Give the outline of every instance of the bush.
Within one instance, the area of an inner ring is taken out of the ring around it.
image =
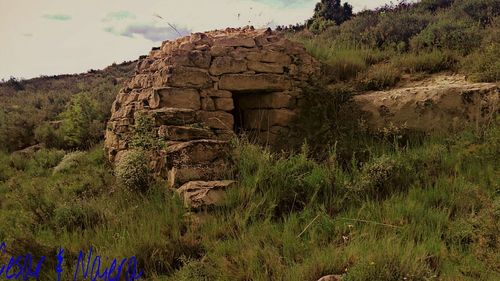
[[[77,166],[81,162],[83,157],[85,156],[85,152],[84,152],[77,151],[66,154],[61,161],[56,167],[54,167],[53,173],[59,173],[64,172],[68,170]]]
[[[403,51],[407,49],[411,38],[415,35],[419,33],[425,28],[426,28],[430,21],[430,16],[426,14],[413,14],[403,11],[401,12],[389,12],[382,15],[381,14],[380,21],[373,31],[375,47],[382,47],[396,49],[400,51]]]
[[[453,4],[455,0],[423,0],[417,5],[423,10],[425,10],[433,12],[437,11],[439,9],[447,8]]]
[[[360,195],[369,198],[381,199],[398,192],[406,191],[410,182],[407,178],[410,174],[406,169],[406,167],[398,159],[393,156],[382,155],[381,157],[375,159],[363,166],[356,188]]]
[[[490,23],[496,17],[500,15],[500,2],[496,0],[461,0],[456,2],[454,6],[455,10],[469,17],[474,21],[479,23],[484,26]],[[457,16],[461,16],[460,14]]]
[[[54,126],[48,123],[44,123],[36,128],[34,132],[34,137],[37,142],[37,143],[41,143],[45,145],[46,147],[51,148],[63,148],[64,146],[64,142],[60,134],[54,127]]]
[[[391,87],[395,85],[400,80],[401,74],[399,69],[395,67],[391,64],[384,64],[380,65],[375,65],[370,68],[365,74],[360,77],[360,85],[361,89],[366,90],[379,90]]]
[[[315,85],[304,89],[304,95],[303,102],[300,107],[301,113],[296,121],[294,132],[300,132],[299,143],[294,145],[300,146],[304,140],[308,143],[312,154],[321,158],[325,157],[325,150],[331,147],[336,146],[341,155],[344,151],[352,151],[356,145],[354,141],[360,139],[359,122],[361,116],[352,102],[352,91],[344,87],[336,87],[327,88],[321,85]],[[288,146],[292,145],[291,140],[288,140]]]
[[[0,151],[0,182],[8,180],[13,174],[13,172],[9,162],[10,162],[9,157],[6,153]]]
[[[102,138],[103,134],[103,126],[99,130],[99,120],[103,118],[98,114],[96,101],[92,99],[86,94],[82,93],[74,96],[65,111],[60,114],[60,116],[63,122],[61,128],[62,136],[66,145],[71,148],[88,148]]]
[[[422,50],[431,51],[434,49],[444,49],[457,51],[463,54],[467,54],[471,52],[479,46],[481,41],[482,36],[480,28],[473,22],[451,19],[442,19],[435,23],[429,25],[416,36],[412,38],[411,43],[412,49],[417,50]]]
[[[131,144],[132,147],[141,149],[150,150],[157,150],[162,148],[164,143],[162,141],[158,136],[154,122],[154,118],[148,115],[142,114],[136,114],[134,122],[133,134]]]
[[[120,183],[130,190],[135,191],[145,191],[148,189],[150,182],[150,176],[147,158],[144,151],[140,150],[129,150],[124,152],[122,156],[118,160],[115,169],[115,174],[119,182]]]
[[[480,49],[466,58],[462,64],[462,70],[468,75],[468,79],[477,82],[496,82],[500,81],[500,43],[491,43],[490,45],[484,46]]]
[[[453,69],[457,62],[454,56],[448,53],[437,50],[431,52],[413,53],[405,54],[395,58],[395,64],[403,69],[408,72],[414,73],[415,72],[422,72],[433,73],[441,71]]]

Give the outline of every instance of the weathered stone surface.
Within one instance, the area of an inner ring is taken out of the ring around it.
[[[244,111],[244,125],[246,129],[252,129],[267,130],[274,126],[286,126],[290,124],[290,123],[296,115],[294,111],[287,109],[268,109],[270,110],[262,109],[258,109],[256,110],[248,110]]]
[[[176,191],[181,195],[184,200],[185,204],[190,207],[195,209],[203,207],[210,206],[218,205],[222,203],[225,197],[225,193],[227,189],[232,188],[237,183],[234,181],[227,180],[225,181],[212,181],[208,182],[204,181],[192,181],[185,184]]]
[[[200,140],[195,140],[174,144],[167,147],[167,167],[178,167],[188,165],[196,165],[202,163],[209,163],[218,159],[225,157],[229,148],[228,142],[208,139],[204,139]]]
[[[223,37],[221,38],[216,38],[214,42],[215,47],[216,46],[225,47],[246,47],[248,48],[255,47],[255,41],[253,38],[245,37]]]
[[[233,100],[232,98],[216,98],[214,99],[215,103],[215,106],[217,110],[228,111],[230,111],[234,109],[234,105]]]
[[[229,47],[217,46],[212,46],[210,49],[210,54],[215,57],[228,55],[233,49],[234,48]]]
[[[151,115],[154,119],[157,126],[166,125],[183,125],[195,123],[196,111],[191,109],[175,108],[159,108],[161,109],[152,110],[144,113]]]
[[[209,71],[210,71],[210,74],[215,75],[219,75],[227,73],[239,73],[243,72],[247,70],[247,64],[245,60],[237,59],[235,59],[231,57],[225,56],[221,56],[223,57],[216,57],[213,61]]]
[[[212,86],[212,80],[209,75],[207,71],[196,68],[184,67],[174,67],[168,77],[166,86],[176,87],[199,88],[206,88]]]
[[[279,92],[277,93],[268,93],[248,95],[242,95],[239,99],[239,106],[244,109],[272,108],[278,109],[281,108],[295,108],[295,98],[286,93]]]
[[[280,52],[272,51],[262,51],[260,52],[251,52],[247,54],[246,58],[251,61],[262,62],[272,63],[276,63],[284,65],[288,65],[291,63],[291,59],[289,55]]]
[[[164,60],[167,65],[176,65],[190,67],[196,67],[206,69],[210,68],[211,57],[210,53],[199,50],[186,51],[182,50],[184,51],[179,51],[172,54]]]
[[[327,275],[329,276],[325,276],[319,279],[318,281],[342,281],[343,279],[341,275]]]
[[[159,88],[155,89],[155,93],[159,96],[159,106],[163,107],[184,108],[197,110],[201,108],[201,103],[200,96],[197,90],[193,89],[183,88],[176,88],[167,87],[163,88]]]
[[[227,112],[223,111],[197,111],[197,120],[203,123],[207,126],[214,129],[225,129],[232,130],[234,125],[234,119],[233,115]]]
[[[215,110],[215,105],[214,100],[210,97],[203,97],[201,100],[201,109],[207,111],[211,111]]]
[[[275,73],[280,74],[284,72],[284,68],[283,65],[275,63],[266,63],[254,61],[249,61],[248,64],[248,69],[254,71],[258,73]]]
[[[210,139],[216,136],[211,130],[209,130],[192,126],[173,126],[161,125],[158,131],[158,135],[166,140],[179,141],[184,141],[202,139]]]
[[[220,159],[214,161],[210,163],[202,164],[191,165],[175,166],[170,169],[168,173],[168,184],[170,188],[178,187],[187,182],[196,180],[209,181],[221,179],[226,178],[227,174],[230,169],[226,160]]]
[[[219,82],[219,88],[224,90],[245,92],[254,91],[283,91],[291,88],[291,82],[283,76],[275,74],[258,74],[254,75],[248,74],[227,74],[222,76]]]
[[[369,128],[375,131],[382,130],[389,128],[402,128],[429,132],[461,129],[468,124],[477,124],[488,122],[500,107],[500,85],[491,83],[468,83],[463,76],[436,75],[436,76],[417,82],[411,82],[396,89],[367,93],[355,96],[354,101],[364,114]]]
[[[105,146],[110,160],[114,161],[116,156],[129,149],[133,133],[134,122],[142,113],[153,117],[157,137],[165,143],[168,149],[157,149],[151,152],[150,167],[157,176],[167,177],[172,186],[178,186],[189,181],[200,180],[209,181],[225,178],[224,173],[228,171],[228,161],[223,155],[228,146],[226,142],[235,136],[234,115],[238,113],[238,132],[247,122],[252,130],[268,139],[274,138],[287,129],[297,101],[301,96],[298,86],[308,80],[315,66],[314,61],[298,43],[285,39],[282,34],[274,33],[270,30],[255,30],[251,28],[227,29],[195,34],[174,40],[163,42],[160,48],[155,48],[146,56],[141,57],[136,69],[136,73],[121,90],[112,106],[112,115],[107,127]],[[253,128],[264,128],[268,129],[264,132]],[[258,111],[263,110],[264,116],[259,116]]]
[[[201,90],[201,96],[204,97],[209,97],[226,98],[230,98],[232,97],[232,93],[230,91],[220,90],[211,89]]]

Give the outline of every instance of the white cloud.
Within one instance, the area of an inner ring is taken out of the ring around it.
[[[274,25],[292,24],[303,21],[311,16],[316,1],[309,0],[139,0],[88,0],[84,1],[68,0],[0,0],[0,37],[2,41],[0,56],[0,78],[7,78],[11,76],[28,78],[43,75],[84,72],[89,69],[102,68],[112,63],[135,59],[142,54],[146,54],[153,46],[159,45],[161,40],[172,39],[178,35],[168,24],[175,25],[179,32],[184,34],[190,31],[197,32],[222,28],[243,26],[249,24],[259,27]],[[371,8],[390,1],[381,0],[348,0],[358,11],[364,7]],[[155,14],[160,15],[163,19],[157,18]],[[51,18],[56,20],[48,20],[47,15]]]

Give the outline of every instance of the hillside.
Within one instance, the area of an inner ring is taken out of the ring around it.
[[[22,81],[11,80],[0,84],[0,240],[7,245],[0,261],[8,265],[10,256],[22,256],[11,271],[22,272],[24,255],[31,252],[34,263],[46,256],[38,280],[57,280],[54,268],[62,268],[61,280],[116,280],[178,280],[295,280],[299,281],[500,280],[500,63],[500,2],[493,0],[425,0],[412,4],[405,2],[353,14],[350,5],[337,1],[321,0],[308,22],[276,29],[233,28],[199,33],[166,42],[134,62],[127,62],[84,74],[43,77]],[[100,268],[84,277],[84,266],[97,261]],[[92,248],[93,257],[78,264],[79,255],[88,255]],[[64,262],[58,264],[55,257],[64,248]]]

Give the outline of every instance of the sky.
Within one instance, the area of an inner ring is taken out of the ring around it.
[[[0,79],[17,78],[30,78],[46,75],[68,74],[85,72],[91,69],[101,69],[111,64],[136,59],[141,55],[146,54],[154,47],[161,45],[162,40],[170,40],[194,32],[252,25],[257,28],[271,26],[301,23],[312,15],[314,7],[319,0],[79,0],[0,0]],[[355,11],[374,8],[390,2],[389,0],[349,0]]]

